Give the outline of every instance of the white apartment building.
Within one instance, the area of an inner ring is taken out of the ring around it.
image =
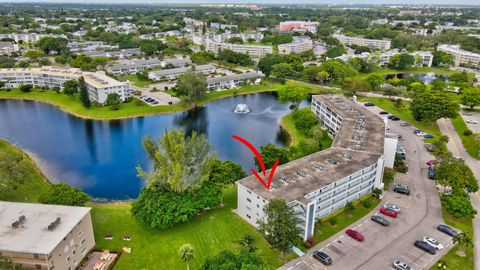
[[[322,123],[335,138],[332,147],[279,166],[276,170],[271,185],[268,191],[253,175],[237,181],[238,191],[238,203],[237,214],[254,226],[258,226],[257,221],[265,219],[263,209],[270,199],[279,198],[285,200],[293,209],[299,221],[298,226],[302,231],[302,238],[306,240],[313,236],[315,220],[325,217],[343,207],[349,202],[354,201],[372,192],[374,188],[383,188],[382,182],[384,166],[392,166],[398,139],[385,136],[385,123],[381,118],[354,102],[342,96],[332,95],[317,95],[312,98],[312,110]]]
[[[354,58],[359,58],[366,61],[370,60],[371,56],[372,55],[368,52],[363,52],[360,54],[344,54],[340,56],[336,57],[335,58],[335,59],[340,60],[346,62],[351,59]]]
[[[339,40],[342,44],[347,46],[354,45],[370,47],[375,48],[381,50],[389,50],[391,46],[391,41],[389,40],[384,40],[368,39],[357,37],[351,37],[343,35],[335,34],[334,33],[333,37]]]
[[[95,241],[90,213],[91,208],[66,206],[24,203],[6,202],[0,201],[0,253],[4,256],[11,258],[16,263],[22,265],[23,269],[61,270],[72,270],[77,268],[83,259],[95,245]]]
[[[417,52],[407,53],[411,55],[415,58],[415,61],[414,66],[417,67],[431,67],[431,66],[433,62],[433,56],[432,52],[426,51],[415,51]],[[380,60],[379,64],[384,67],[387,66],[388,62],[389,62],[391,57],[402,52],[396,49],[386,52],[380,54]]]
[[[195,27],[202,27],[203,25],[203,21],[190,18],[186,17],[184,17],[183,20],[186,25],[186,26]]]
[[[212,22],[210,24],[210,28],[218,30],[222,29],[222,30],[238,28],[238,26],[237,25],[229,24],[224,24]]]
[[[282,31],[306,32],[316,33],[319,22],[301,21],[286,21],[284,22],[280,22],[279,26],[279,30]]]
[[[118,46],[112,46],[104,44],[102,41],[74,41],[68,43],[67,46],[70,52],[78,53],[79,52],[90,52],[99,50],[110,49],[118,49]]]
[[[476,68],[480,67],[480,54],[475,53],[464,50],[460,48],[460,45],[440,44],[442,45],[438,45],[437,49],[438,51],[442,51],[450,54],[454,56],[454,60],[455,66],[469,66],[476,67]]]
[[[207,78],[207,88],[209,91],[224,90],[240,87],[241,85],[256,84],[260,84],[263,76],[262,74],[255,72],[249,72],[245,73],[231,75],[211,78]]]
[[[281,44],[278,45],[278,53],[281,54],[300,53],[309,50],[313,49],[313,41],[308,36],[306,37],[294,37],[294,38],[293,42],[289,43]]]
[[[101,50],[97,51],[89,51],[83,52],[81,53],[92,57],[116,57],[119,59],[131,58],[135,55],[141,55],[142,53],[140,49],[138,48],[132,48],[128,49],[124,49],[112,51],[105,51]]]
[[[175,79],[179,77],[181,75],[194,69],[196,73],[197,72],[201,72],[205,74],[213,73],[216,69],[214,65],[209,64],[205,64],[207,65],[200,65],[188,67],[184,67],[154,71],[149,72],[148,75],[149,79],[154,80],[171,79]]]
[[[264,37],[265,36],[261,33],[232,33],[228,34],[208,35],[200,35],[192,36],[192,40],[194,44],[199,45],[205,45],[208,40],[211,40],[217,42],[224,42],[233,37],[239,37],[245,42],[246,42],[250,39],[252,39],[256,41],[256,42],[260,42]]]
[[[237,44],[228,43],[211,41],[212,40],[207,40],[205,50],[216,53],[226,49],[231,50],[235,52],[247,54],[255,58],[259,58],[266,55],[274,53],[272,46],[251,45]]]
[[[104,72],[99,71],[95,72],[86,72],[76,68],[43,67],[41,68],[14,68],[0,69],[0,81],[5,82],[5,88],[15,88],[25,84],[29,84],[37,88],[48,88],[59,87],[63,90],[63,83],[69,80],[77,80],[82,76],[84,77],[88,91],[90,100],[94,101],[100,104],[105,104],[108,94],[115,93],[119,95],[121,100],[124,101],[129,97],[129,93],[130,85],[128,81],[124,82],[118,81],[110,77],[106,76]]]
[[[142,71],[147,69],[158,68],[164,68],[168,65],[172,65],[175,67],[181,67],[189,65],[192,63],[190,59],[186,58],[164,59],[153,58],[151,59],[144,59],[134,60],[130,61],[130,64],[120,64],[108,66],[106,67],[106,71],[111,74],[116,75],[121,75],[134,74]]]
[[[21,41],[25,43],[34,43],[36,42],[43,37],[66,37],[63,35],[43,34],[33,33],[11,33],[9,34],[0,34],[0,39],[8,38],[12,39],[17,43]]]
[[[16,44],[12,42],[1,42],[0,40],[0,55],[9,56],[17,52],[19,52],[19,46]]]

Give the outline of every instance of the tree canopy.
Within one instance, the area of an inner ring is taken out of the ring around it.
[[[178,95],[182,97],[187,104],[192,104],[190,103],[196,104],[199,98],[204,95],[207,91],[207,85],[206,78],[204,74],[199,72],[199,73],[192,71],[193,72],[188,72],[181,75],[178,80],[175,90]]]
[[[216,270],[220,269],[231,270],[246,270],[267,269],[266,264],[257,252],[246,250],[242,250],[238,253],[234,253],[228,250],[224,250],[215,256],[207,259],[199,269],[200,270]]]
[[[279,165],[282,164],[289,162],[289,155],[288,150],[276,146],[272,144],[268,144],[264,146],[260,146],[260,152],[264,163],[266,168],[271,168],[277,159],[279,160]],[[261,167],[256,158],[254,158],[255,163],[259,171],[260,169],[261,171]]]
[[[472,109],[476,106],[480,105],[480,87],[476,87],[474,88],[470,88],[463,90],[462,91],[462,95],[461,100],[462,104],[468,106]]]
[[[418,121],[435,121],[441,118],[451,118],[455,117],[459,109],[459,105],[455,101],[450,98],[444,93],[440,91],[429,91],[427,92],[423,92],[415,95],[410,105],[410,109],[414,118]]]
[[[308,98],[308,95],[311,91],[311,87],[305,84],[298,83],[290,81],[288,82],[287,82],[285,86],[280,88],[277,92],[278,96],[280,102],[285,103],[291,102],[294,107],[295,110],[298,109],[300,103],[306,99]]]
[[[63,183],[58,183],[51,186],[45,193],[41,194],[39,198],[39,202],[45,204],[65,205],[72,206],[84,206],[86,202],[88,202],[91,197],[79,189],[72,187],[67,184]]]
[[[457,161],[452,159],[448,159],[448,160],[440,162],[436,169],[436,174],[435,178],[438,183],[442,185],[451,187],[455,189],[464,190],[464,189],[470,192],[475,192],[479,189],[477,180],[474,176],[472,171],[468,165],[461,161]]]
[[[415,57],[407,53],[402,53],[400,54],[396,54],[391,57],[387,65],[390,69],[391,68],[399,70],[404,70],[410,68],[415,64]]]

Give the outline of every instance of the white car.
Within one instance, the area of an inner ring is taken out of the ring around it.
[[[422,240],[431,246],[437,249],[437,250],[441,250],[445,247],[441,244],[435,239],[434,238],[425,236]]]
[[[478,122],[474,120],[469,119],[465,121],[468,123],[471,124],[478,124]]]
[[[422,137],[425,135],[427,135],[427,133],[423,132],[420,132],[416,133],[417,136]]]
[[[390,203],[386,203],[382,206],[385,206],[383,207],[394,211],[398,213],[400,212],[400,207],[397,206],[397,205]]]
[[[399,270],[414,270],[413,268],[406,263],[401,261],[399,261],[397,260],[392,263],[393,268]]]

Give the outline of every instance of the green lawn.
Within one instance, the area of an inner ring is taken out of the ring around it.
[[[293,146],[298,144],[301,141],[309,138],[307,135],[300,131],[296,129],[294,122],[292,113],[290,113],[282,118],[281,121],[281,126],[290,134],[289,145],[289,146]],[[333,142],[333,141],[328,135],[326,131],[325,131],[323,137],[321,141],[323,148],[324,149],[329,148]],[[310,111],[310,107],[306,107],[308,108],[302,108]]]
[[[34,164],[30,157],[14,146],[0,139],[0,200],[23,202],[37,202],[39,195],[48,189],[48,183],[43,176],[38,168]],[[7,170],[6,168],[9,168],[13,170]],[[21,170],[18,172],[15,170]]]
[[[155,83],[156,82],[151,81],[147,81],[139,80],[136,74],[131,74],[127,75],[121,76],[116,77],[121,81],[125,81],[128,80],[136,86],[141,87],[143,87],[147,85]]]
[[[186,265],[178,258],[178,250],[181,245],[188,243],[193,244],[195,259],[190,263],[191,269],[197,269],[207,257],[215,255],[223,250],[239,250],[238,240],[247,232],[255,236],[255,244],[258,248],[261,255],[270,265],[276,268],[282,265],[278,251],[269,247],[268,243],[263,238],[251,225],[233,213],[236,206],[236,188],[231,188],[225,192],[225,206],[210,210],[187,223],[177,225],[169,230],[157,231],[146,228],[135,221],[131,216],[129,204],[94,205],[92,215],[97,249],[119,250],[126,246],[132,248],[132,253],[123,253],[114,269],[184,269]],[[105,234],[113,234],[114,240],[104,240]],[[123,235],[128,235],[133,239],[129,241],[122,240]],[[289,259],[294,257],[290,254]]]
[[[474,264],[473,247],[468,247],[466,251],[466,257],[461,257],[456,254],[459,246],[455,246],[446,254],[441,258],[446,264],[448,268],[446,269],[459,270],[474,270]],[[443,213],[443,218],[445,223],[456,228],[469,233],[473,238],[473,227],[472,220],[467,218],[458,219],[454,217],[442,209]],[[437,269],[436,264],[429,269],[436,270]]]
[[[360,200],[354,202],[354,204],[358,203],[353,210],[348,210],[342,209],[340,213],[335,213],[321,220],[323,221],[320,226],[316,226],[314,234],[315,239],[320,242],[325,240],[329,238],[340,231],[344,230],[346,228],[366,215],[375,208],[376,208],[380,201],[378,198],[372,197],[369,196],[362,200],[367,200],[371,201],[371,206],[368,208],[364,207]],[[337,222],[334,226],[328,221],[332,216],[336,216]]]
[[[480,159],[480,143],[475,141],[474,135],[465,136],[464,133],[468,128],[466,124],[461,116],[457,116],[456,118],[451,119],[451,121],[455,129],[462,141],[462,143],[464,147],[469,154],[471,156],[477,159]]]

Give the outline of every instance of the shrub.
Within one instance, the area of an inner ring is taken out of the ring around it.
[[[469,136],[473,134],[473,131],[469,129],[468,129],[464,131],[464,135],[467,136]]]
[[[369,200],[364,200],[362,203],[363,207],[367,208],[367,209],[371,207],[372,206],[372,202]]]
[[[32,90],[33,86],[29,84],[25,84],[27,85],[21,85],[20,88],[21,91],[27,93],[25,92],[30,92]]]
[[[346,210],[351,211],[354,209],[354,206],[352,202],[348,202],[345,207]]]
[[[337,218],[336,217],[332,217],[329,219],[329,223],[332,225],[336,225],[337,223]]]
[[[470,201],[468,194],[462,190],[454,190],[453,195],[441,195],[441,202],[442,206],[447,210],[447,212],[458,218],[465,217],[473,218],[477,213],[477,212],[473,207]]]
[[[304,246],[308,248],[311,247],[313,247],[316,243],[317,242],[316,238],[312,236],[313,237],[311,237],[305,241]]]

